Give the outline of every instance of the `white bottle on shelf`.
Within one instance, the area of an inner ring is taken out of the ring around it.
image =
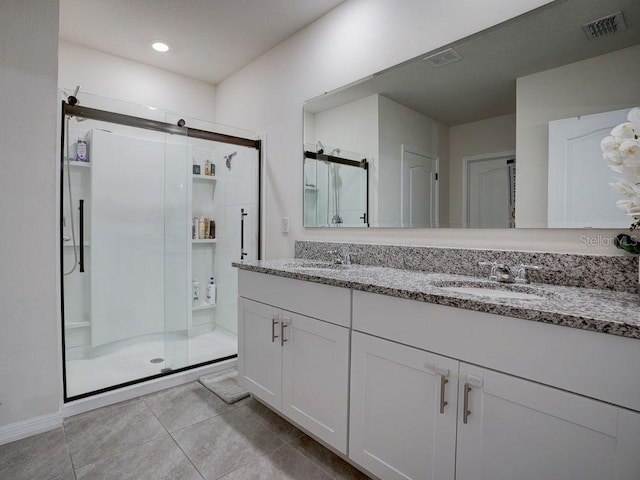
[[[216,303],[216,288],[215,281],[213,276],[211,276],[209,280],[209,283],[207,287],[206,294],[206,303],[212,305]]]
[[[192,306],[195,307],[199,306],[200,302],[200,294],[199,290],[200,284],[195,277],[192,282]]]

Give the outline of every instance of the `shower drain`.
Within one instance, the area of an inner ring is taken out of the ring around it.
[[[165,362],[163,358],[154,358],[150,360],[150,363],[154,364],[159,363]]]

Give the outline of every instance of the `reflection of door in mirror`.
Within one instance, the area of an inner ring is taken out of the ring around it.
[[[401,209],[402,227],[425,228],[433,228],[438,226],[438,159],[419,153],[414,149],[403,145],[401,159],[402,180],[401,191]]]
[[[511,153],[503,154],[484,155],[464,158],[466,185],[462,192],[465,196],[464,203],[466,207],[466,226],[473,228],[514,228],[515,193],[513,186],[515,182],[515,159]]]
[[[615,172],[611,171],[602,156],[600,142],[617,125],[626,121],[630,108],[626,109],[562,119],[549,122],[548,208],[548,228],[620,228],[628,226],[630,221],[625,212],[616,207],[616,202],[623,197],[607,185],[614,180]]]

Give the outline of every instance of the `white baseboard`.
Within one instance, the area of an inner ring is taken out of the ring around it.
[[[31,436],[49,431],[61,426],[63,422],[63,417],[61,412],[36,417],[23,421],[10,424],[4,426],[0,426],[0,445],[2,445]]]

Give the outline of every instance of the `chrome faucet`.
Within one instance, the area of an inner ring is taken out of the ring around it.
[[[484,266],[490,266],[491,268],[488,280],[493,281],[504,283],[513,283],[514,281],[513,273],[511,267],[508,263],[500,263],[493,261],[495,262],[479,262],[479,265]]]
[[[479,265],[492,267],[491,268],[488,280],[504,283],[513,283],[526,284],[530,283],[528,275],[528,270],[539,270],[543,267],[526,264],[521,264],[515,267],[508,263],[500,263],[493,261],[495,262],[479,262]]]
[[[521,264],[516,267],[515,272],[515,276],[514,281],[515,283],[526,284],[531,283],[528,275],[529,270],[540,270],[544,267],[533,265],[525,264]]]
[[[353,259],[358,254],[349,252],[342,254],[337,250],[331,250],[326,253],[330,255],[335,255],[334,260],[334,264],[339,265],[352,265]]]

